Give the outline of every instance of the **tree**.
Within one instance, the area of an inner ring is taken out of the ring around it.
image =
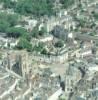
[[[75,3],[75,0],[60,0],[60,2],[63,6],[63,8],[67,8],[71,6]]]
[[[96,47],[93,47],[92,49],[92,53],[95,54],[96,54],[97,50]]]
[[[4,5],[4,8],[10,8],[15,7],[15,2],[11,0],[0,0],[0,2],[3,2],[4,3],[3,7]]]
[[[26,30],[24,28],[18,27],[10,27],[12,28],[8,28],[7,31],[7,35],[8,37],[12,37],[17,38],[21,36],[25,33],[26,33]]]
[[[6,21],[7,20],[7,16],[8,14],[4,12],[0,12],[0,20],[5,20]]]
[[[6,32],[7,29],[10,25],[8,21],[7,20],[7,14],[5,13],[0,13],[0,32]]]
[[[92,32],[88,35],[93,36],[97,35],[96,34],[95,32]]]
[[[10,25],[9,24],[9,23],[4,20],[0,20],[0,32],[6,32]]]
[[[20,39],[16,47],[19,49],[26,49],[28,51],[32,51],[32,44],[29,44],[31,43],[24,38],[20,38]]]
[[[42,36],[46,35],[47,33],[47,31],[45,27],[42,27],[40,31],[39,30],[39,35]]]
[[[93,14],[95,19],[98,20],[98,13],[95,13]]]
[[[41,52],[43,51],[45,45],[43,44],[45,43],[39,42],[37,46],[36,44],[33,49],[34,51]]]
[[[11,27],[15,26],[18,22],[18,15],[14,14],[8,14],[4,12],[0,12],[0,32],[7,32],[7,30],[10,26]]]
[[[21,14],[25,14],[24,15],[32,13],[30,14],[32,14],[33,7],[32,6],[32,0],[21,0],[17,2],[16,6],[15,11]]]
[[[43,54],[47,55],[48,53],[47,49],[46,48],[43,48],[42,52],[41,50],[41,54]]]
[[[23,36],[22,37],[29,41],[30,43],[32,36],[31,38],[31,34],[29,33],[25,33],[21,35]]]
[[[85,20],[81,19],[79,21],[79,25],[80,27],[84,27],[86,22]]]
[[[33,29],[31,33],[32,37],[36,37],[37,38],[39,36],[43,36],[47,34],[47,31],[45,27],[42,27],[40,31],[39,30],[39,24],[37,24]]]
[[[9,14],[7,18],[7,20],[10,24],[10,26],[14,26],[17,25],[18,21],[18,15],[16,14]]]
[[[0,53],[0,61],[2,58],[2,53]]]
[[[64,42],[60,40],[59,41],[55,43],[55,47],[59,47],[60,48],[64,46]]]
[[[36,16],[50,15],[53,14],[53,9],[52,11],[53,6],[53,2],[52,4],[51,0],[19,0],[16,5],[16,7],[15,11],[21,14],[26,14],[24,15],[30,14],[31,15],[32,14]]]
[[[32,37],[36,37],[37,38],[39,34],[39,32],[38,25],[36,25],[33,29],[31,33]]]

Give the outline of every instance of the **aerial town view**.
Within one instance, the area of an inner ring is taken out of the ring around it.
[[[0,0],[0,100],[98,100],[98,0]]]

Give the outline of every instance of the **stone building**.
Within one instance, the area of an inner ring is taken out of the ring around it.
[[[4,59],[3,64],[6,69],[10,71],[12,71],[19,75],[20,76],[25,78],[25,76],[29,74],[29,66],[30,64],[28,60],[29,58],[28,57],[28,53],[23,51],[17,52],[13,52],[15,51],[7,53],[6,57]]]
[[[66,71],[65,84],[65,92],[68,93],[71,91],[74,86],[79,80],[80,78],[81,80],[81,72],[78,70],[79,69],[74,66],[70,66],[69,64],[69,67],[67,71]]]

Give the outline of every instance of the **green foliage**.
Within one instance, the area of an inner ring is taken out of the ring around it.
[[[21,14],[26,14],[24,15],[31,14],[32,14],[36,16],[50,15],[53,13],[53,9],[52,11],[53,6],[52,2],[49,1],[51,0],[19,0],[16,5],[15,11]]]
[[[2,12],[0,14],[0,32],[7,32],[7,29],[10,27],[15,26],[18,22],[18,15],[14,14],[9,14]]]
[[[60,100],[66,100],[66,98],[64,94],[60,96],[59,99]]]
[[[95,36],[96,34],[97,33],[93,32],[88,35],[92,36]]]
[[[7,21],[9,22],[10,26],[14,26],[17,25],[18,21],[18,15],[16,14],[12,14],[14,15],[10,14],[8,15],[7,16]]]
[[[54,8],[54,4],[55,0],[18,0],[17,2],[10,0],[0,0],[0,2],[4,2],[4,7],[7,8],[13,8],[15,12],[16,12],[23,15],[32,15],[32,13],[35,17],[38,16],[36,17],[40,16],[38,17],[42,16],[47,15],[49,16],[54,15],[57,9],[52,9]],[[68,7],[73,5],[75,1],[76,0],[60,0],[61,5],[62,3],[63,8],[68,8]]]
[[[41,50],[41,54],[43,54],[47,55],[48,53],[47,49],[46,48],[43,48],[42,52]]]
[[[45,27],[42,27],[40,31],[39,30],[39,35],[41,36],[45,36],[43,35],[47,34],[47,31]]]
[[[16,14],[8,14],[4,12],[0,12],[0,20],[4,20],[4,21],[9,23],[11,27],[12,26],[13,26],[17,24],[18,22],[18,15]]]
[[[0,32],[6,32],[9,26],[10,26],[9,23],[4,20],[0,20]]]
[[[16,6],[15,11],[21,14],[26,14],[24,15],[32,13],[32,8],[33,10],[32,4],[32,0],[21,0],[17,2]]]
[[[11,0],[0,0],[0,2],[3,2],[4,4],[4,8],[10,8],[15,7],[15,2]]]
[[[97,50],[96,46],[95,48],[94,46],[92,49],[92,54],[96,54]]]
[[[7,20],[7,16],[7,15],[9,15],[4,12],[0,12],[0,20]]]
[[[95,13],[93,14],[95,19],[98,20],[98,13]]]
[[[43,49],[45,45],[43,45],[45,44],[41,42],[39,43],[37,44],[39,45],[35,45],[33,49],[34,51],[38,52],[42,52]]]
[[[0,53],[0,59],[2,59],[2,53]]]
[[[39,25],[36,25],[32,31],[31,33],[32,37],[38,38],[37,37],[46,35],[47,33],[47,31],[45,27],[42,27],[40,31],[39,30]]]
[[[22,36],[24,38],[30,42],[32,37],[31,38],[31,34],[29,33],[23,33]]]
[[[24,38],[20,38],[19,43],[18,41],[17,48],[20,49],[27,49],[27,51],[32,51],[32,44],[29,44],[31,43]]]
[[[55,43],[55,47],[59,47],[60,48],[64,46],[64,42],[60,40],[59,41]]]
[[[75,0],[60,0],[60,1],[63,6],[63,8],[68,8],[68,7],[73,5],[75,2]]]
[[[13,8],[15,12],[25,15],[28,15],[26,14],[31,15],[32,15],[32,14],[36,16],[41,16],[46,15],[51,16],[49,15],[54,14],[54,12],[52,8],[53,8],[53,2],[50,1],[52,0],[18,0],[17,2],[10,0],[0,0],[0,2],[3,2],[4,4],[4,8]]]
[[[79,26],[84,27],[86,22],[85,20],[80,19],[79,22]]]
[[[59,100],[67,100],[64,98],[59,98]]]
[[[18,27],[10,27],[12,28],[8,28],[7,31],[7,36],[10,37],[18,38],[19,37],[26,33],[26,30],[24,28]]]
[[[31,33],[32,37],[36,37],[37,38],[39,34],[39,32],[38,25],[36,25],[33,29]]]
[[[21,28],[20,29],[18,27],[18,30],[21,30],[19,31],[20,33],[19,32],[20,36],[19,34],[20,39],[16,47],[16,48],[21,49],[25,49],[30,52],[32,51],[32,44],[30,42],[31,38],[30,33],[24,32],[27,31]]]

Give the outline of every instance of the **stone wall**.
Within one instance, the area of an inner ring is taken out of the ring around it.
[[[68,53],[66,52],[66,53],[61,55],[55,56],[51,55],[47,56],[45,55],[33,55],[32,58],[34,60],[42,62],[51,63],[64,63],[67,59],[68,61]]]

